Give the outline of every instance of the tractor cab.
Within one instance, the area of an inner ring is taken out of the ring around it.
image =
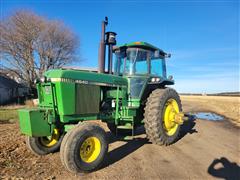
[[[147,87],[156,86],[163,86],[167,84],[173,84],[173,81],[171,79],[167,79],[165,58],[171,56],[162,50],[148,43],[144,42],[135,42],[133,43],[125,44],[122,46],[114,48],[115,57],[114,66],[114,74],[120,76],[126,77],[128,80],[130,85],[129,88],[129,92],[132,98],[141,98],[144,92],[146,85],[150,85]]]
[[[133,42],[135,43],[126,44],[122,46],[115,48],[115,65],[114,72],[116,75],[131,76],[139,75],[140,76],[151,76],[166,77],[166,71],[165,58],[167,54],[161,50],[147,43],[143,42]]]

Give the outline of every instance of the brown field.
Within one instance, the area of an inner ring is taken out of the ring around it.
[[[217,96],[181,96],[181,99],[185,108],[185,111],[210,111],[224,116],[237,125],[240,126],[240,97],[235,97]]]
[[[216,122],[198,119],[186,122],[183,126],[183,130],[179,141],[172,145],[167,147],[153,145],[146,140],[143,128],[137,130],[138,135],[136,139],[128,142],[116,138],[110,133],[108,133],[110,146],[108,156],[101,169],[95,172],[87,174],[80,174],[74,175],[67,172],[62,165],[60,160],[59,153],[50,154],[46,156],[40,157],[33,155],[26,147],[24,140],[24,136],[20,134],[18,123],[13,119],[17,119],[14,107],[11,112],[8,108],[0,108],[0,179],[26,179],[24,178],[33,179],[213,179],[218,177],[226,179],[240,179],[240,152],[239,109],[239,103],[240,99],[235,97],[219,97],[181,96],[184,112],[189,112],[208,111],[215,112],[227,118],[222,121]],[[101,125],[108,131],[105,124]]]

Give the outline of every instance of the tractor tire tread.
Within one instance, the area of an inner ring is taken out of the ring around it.
[[[175,90],[171,88],[165,88],[163,89],[157,89],[152,92],[148,98],[144,110],[144,125],[147,136],[152,143],[159,145],[164,145],[166,146],[176,142],[180,133],[180,127],[178,127],[177,132],[172,136],[168,136],[164,131],[163,123],[162,120],[163,112],[165,105],[165,103],[168,99],[173,98],[178,102],[180,112],[182,110],[180,97],[179,96]]]

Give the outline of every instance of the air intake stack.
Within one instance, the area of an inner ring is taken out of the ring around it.
[[[118,35],[114,32],[107,32],[106,35],[106,45],[108,45],[108,73],[111,74],[112,74],[112,59],[113,49],[113,45],[116,45],[116,35]]]

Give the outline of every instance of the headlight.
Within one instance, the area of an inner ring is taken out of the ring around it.
[[[160,78],[156,78],[156,82],[159,82],[160,80]]]
[[[156,80],[156,78],[152,78],[151,81],[151,82],[155,82]]]
[[[41,77],[40,80],[41,84],[42,83],[46,82],[46,77]]]
[[[160,78],[158,77],[157,78],[153,78],[152,77],[151,82],[160,82]]]

